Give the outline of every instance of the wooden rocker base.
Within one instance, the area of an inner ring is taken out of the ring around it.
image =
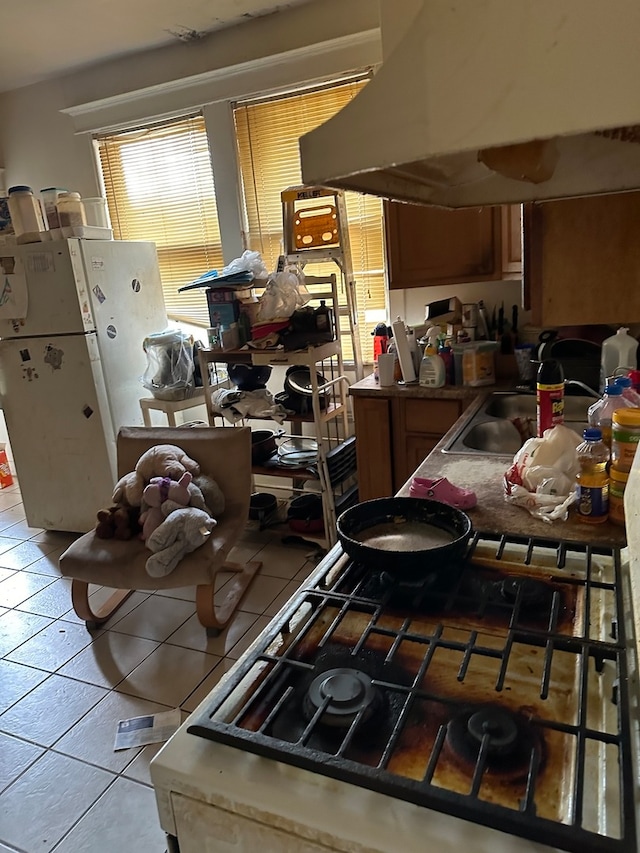
[[[221,601],[216,602],[215,584],[197,585],[196,590],[196,608],[199,621],[205,627],[208,636],[217,636],[228,623],[257,572],[262,566],[262,561],[251,561],[244,564],[227,561],[215,573],[234,573],[235,577],[227,583],[218,595],[221,595]]]
[[[215,583],[196,586],[196,607],[198,619],[210,636],[217,636],[228,623],[257,572],[262,566],[261,561],[250,561],[244,565],[233,562],[226,562],[216,571],[216,575],[220,573],[234,573],[235,577],[220,591],[221,600],[216,602]],[[84,621],[88,630],[92,630],[105,623],[134,591],[130,589],[116,589],[103,605],[94,611],[89,602],[89,583],[73,578],[71,591],[73,608],[77,616]]]
[[[118,609],[131,594],[135,590],[116,589],[103,605],[94,612],[89,602],[89,583],[73,578],[71,591],[73,608],[77,616],[84,621],[89,631],[105,623]]]

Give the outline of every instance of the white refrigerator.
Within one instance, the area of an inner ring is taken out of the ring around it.
[[[29,525],[52,530],[83,532],[95,527],[97,509],[109,505],[116,476],[116,435],[121,426],[142,424],[139,398],[148,396],[140,380],[147,364],[142,342],[147,335],[166,329],[167,321],[155,244],[70,239],[12,247],[16,262],[13,276],[2,275],[3,285],[0,300],[0,398]],[[8,247],[3,247],[0,256],[9,254]]]

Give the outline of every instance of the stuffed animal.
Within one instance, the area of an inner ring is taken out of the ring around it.
[[[114,505],[106,509],[99,510],[97,514],[98,522],[94,533],[97,537],[103,539],[113,539],[127,541],[137,536],[140,530],[139,513],[139,508],[119,505]]]
[[[190,488],[192,491],[190,505],[209,512],[212,517],[217,518],[223,514],[225,507],[225,497],[220,487],[214,479],[206,474],[201,474],[194,478]],[[200,497],[195,493],[196,487],[200,492]]]
[[[191,498],[191,488],[192,475],[186,471],[177,482],[167,477],[153,477],[148,485],[143,489],[142,502],[143,511],[140,516],[140,521],[142,525],[142,539],[146,541],[156,528],[162,524],[169,513],[176,509],[188,506]],[[199,495],[203,494],[198,489]]]
[[[187,507],[178,509],[170,513],[160,525],[152,533],[146,543],[148,548],[154,552],[146,561],[146,572],[153,577],[164,577],[173,571],[183,556],[201,546],[206,541],[217,522],[205,512],[194,507]]]
[[[114,503],[125,503],[131,506],[140,506],[142,501],[142,494],[145,486],[154,477],[167,477],[177,481],[182,475],[188,471],[194,476],[200,473],[200,466],[179,447],[165,444],[152,447],[143,454],[138,461],[133,472],[127,474],[119,480],[115,487],[112,499]]]

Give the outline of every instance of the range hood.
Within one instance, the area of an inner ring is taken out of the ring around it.
[[[339,114],[299,140],[304,184],[323,185],[369,193],[396,200],[455,208],[581,196],[640,189],[640,2],[632,0],[428,0],[404,23],[405,31],[370,82]]]

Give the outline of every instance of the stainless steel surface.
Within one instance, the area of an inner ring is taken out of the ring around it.
[[[521,394],[506,392],[496,392],[491,394],[469,420],[463,422],[444,448],[446,453],[478,453],[496,455],[513,456],[528,437],[535,435],[536,429],[536,396],[529,394]],[[574,396],[566,396],[564,401],[565,405],[565,425],[580,435],[587,426],[587,410],[592,402],[592,397]]]

